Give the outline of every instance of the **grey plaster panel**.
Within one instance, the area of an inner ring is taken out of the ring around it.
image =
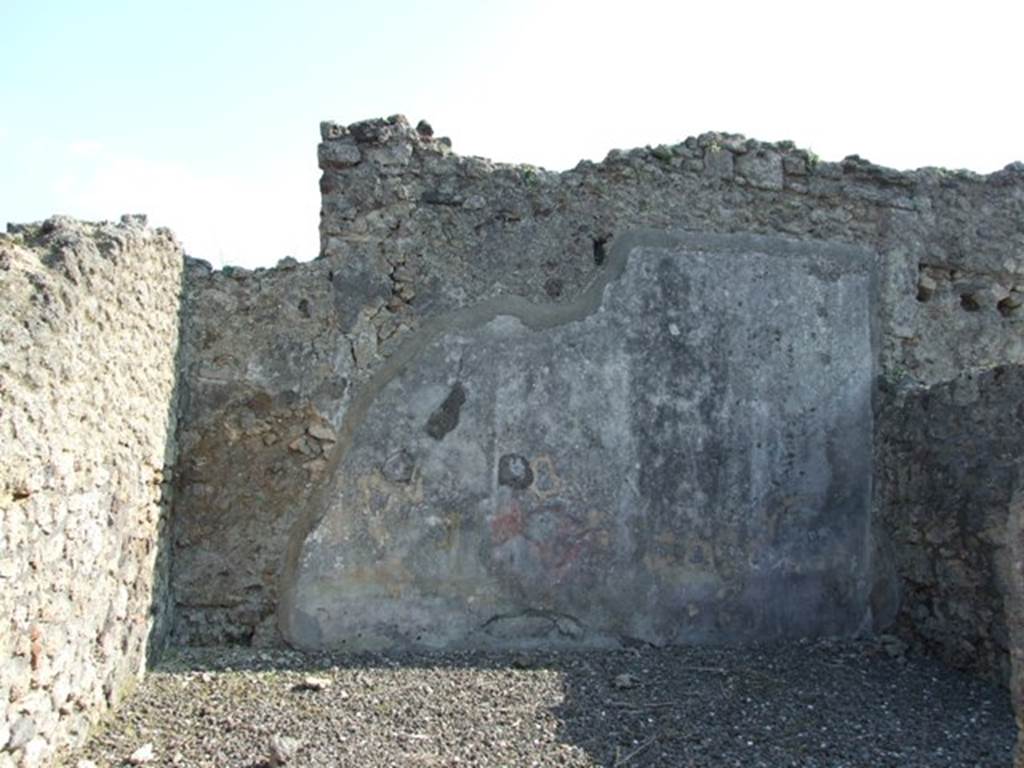
[[[619,238],[598,281],[574,303],[541,306],[504,296],[435,320],[402,348],[348,412],[319,507],[295,529],[280,620],[286,639],[302,647],[353,648],[610,644],[633,638],[655,643],[743,641],[855,632],[866,619],[872,440],[872,256],[853,247],[766,237],[637,232]]]

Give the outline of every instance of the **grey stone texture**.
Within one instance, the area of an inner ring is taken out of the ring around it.
[[[0,761],[5,765],[48,766],[56,749],[81,741],[100,714],[131,688],[169,630],[166,535],[175,449],[176,381],[182,251],[168,231],[146,229],[142,217],[127,217],[119,224],[88,225],[58,216],[38,225],[12,227],[0,240],[0,617]]]

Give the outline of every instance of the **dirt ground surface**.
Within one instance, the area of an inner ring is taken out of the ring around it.
[[[639,648],[615,651],[500,653],[459,652],[347,656],[247,649],[174,649],[83,749],[65,757],[63,765],[82,768],[138,764],[254,768],[277,765],[314,766],[701,766],[873,768],[888,766],[1010,766],[1015,732],[1009,697],[1003,688],[955,672],[930,659],[905,655],[898,643],[820,641],[754,648]]]

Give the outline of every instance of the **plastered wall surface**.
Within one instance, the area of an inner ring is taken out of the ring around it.
[[[868,593],[873,364],[869,322],[872,257],[855,249],[769,238],[636,232],[622,237],[612,249],[602,275],[575,302],[534,304],[501,297],[441,318],[408,340],[349,410],[328,473],[327,510],[292,535],[301,549],[286,573],[285,637],[302,647],[456,646],[716,642],[852,633],[869,621]]]
[[[18,227],[0,238],[0,667],[0,766],[44,766],[57,749],[82,739],[100,714],[129,691],[169,628],[165,534],[174,451],[176,359],[183,255],[170,233],[146,229],[142,218],[128,217],[120,224],[89,225],[56,216],[41,225]]]

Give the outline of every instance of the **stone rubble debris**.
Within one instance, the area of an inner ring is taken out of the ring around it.
[[[637,686],[639,682],[639,680],[636,676],[629,673],[623,673],[616,676],[613,681],[613,686],[620,690],[633,688]]]
[[[275,734],[269,739],[268,746],[268,758],[267,762],[270,767],[274,768],[288,764],[294,760],[301,746],[301,742],[295,738]]]
[[[302,689],[315,692],[321,691],[331,686],[332,682],[329,678],[321,676],[306,676],[303,679],[299,687]]]
[[[145,765],[152,762],[156,759],[155,749],[152,743],[146,743],[139,747],[129,756],[128,761],[131,765]]]

